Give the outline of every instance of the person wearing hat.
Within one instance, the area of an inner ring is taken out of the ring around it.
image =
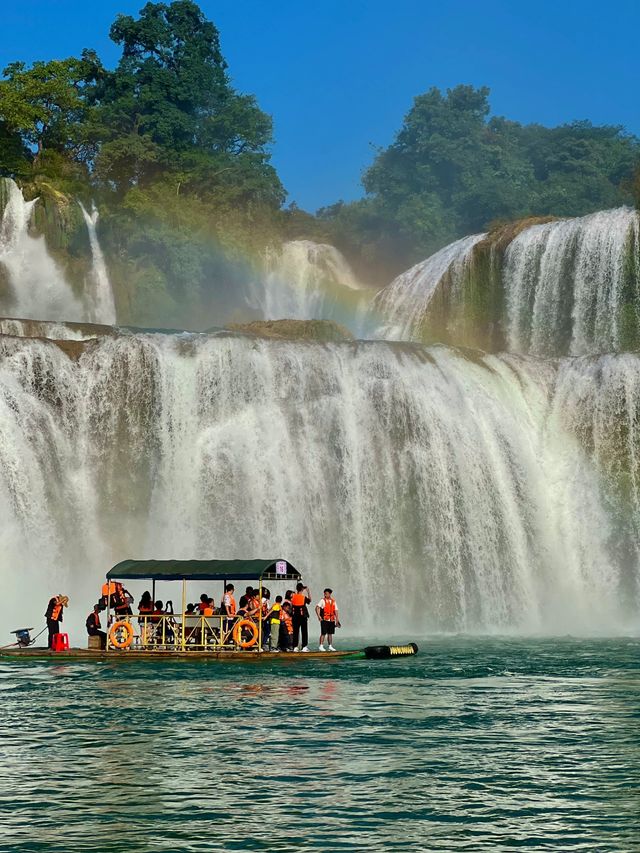
[[[63,608],[68,606],[69,600],[67,596],[60,594],[50,598],[45,615],[47,621],[48,635],[48,648],[51,649],[53,645],[53,636],[59,632],[60,623],[63,621]]]

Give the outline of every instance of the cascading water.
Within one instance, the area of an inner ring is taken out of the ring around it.
[[[351,315],[354,307],[360,298],[363,286],[356,278],[342,254],[333,245],[319,244],[309,240],[286,241],[279,249],[271,249],[267,252],[265,276],[254,283],[249,299],[251,306],[259,311],[262,319],[323,319],[344,320],[347,314]]]
[[[92,254],[93,264],[92,274],[93,280],[92,292],[88,294],[89,320],[96,323],[111,325],[116,324],[116,311],[114,297],[103,254],[97,236],[96,225],[100,215],[94,204],[90,214],[81,202],[78,202],[87,226]]]
[[[63,274],[48,253],[43,236],[32,236],[29,231],[36,200],[26,202],[20,189],[12,180],[3,179],[7,200],[0,225],[0,265],[7,275],[10,292],[2,297],[2,312],[14,316],[32,318],[79,320],[84,319],[82,306],[65,279]]]
[[[535,225],[522,231],[507,247],[503,274],[507,306],[508,341],[510,350],[541,355],[568,352],[575,355],[619,350],[624,343],[622,336],[625,313],[632,312],[634,324],[640,313],[640,278],[638,266],[638,214],[630,208],[619,208],[579,218]]]
[[[473,247],[484,238],[486,234],[478,234],[463,238],[443,248],[425,260],[401,274],[386,287],[378,293],[372,307],[373,320],[369,324],[375,327],[374,337],[394,340],[420,340],[422,336],[422,327],[426,317],[432,297],[447,275],[454,287],[472,256]]]
[[[621,631],[640,615],[640,360],[633,354],[542,360],[514,355],[472,356],[450,348],[382,342],[319,345],[228,335],[144,335],[62,320],[116,321],[113,297],[96,232],[97,214],[82,208],[92,252],[93,278],[81,305],[31,226],[34,202],[25,202],[15,183],[5,181],[6,204],[0,229],[0,295],[6,312],[26,319],[0,319],[0,534],[8,575],[0,619],[19,613],[36,626],[49,593],[70,590],[84,617],[107,567],[124,557],[288,556],[318,591],[325,582],[337,589],[348,631],[376,633],[384,612],[384,630]],[[443,316],[452,311],[500,326],[512,350],[538,355],[622,348],[639,316],[638,217],[625,209],[528,227],[501,243],[494,234],[465,237],[403,274],[378,294],[363,326],[385,338],[420,339],[436,303],[450,338],[464,326]],[[327,318],[355,325],[369,298],[335,248],[295,240],[269,256],[269,272],[252,294],[252,306],[266,318]],[[486,284],[503,290],[487,299]],[[30,613],[33,589],[43,592]]]
[[[564,383],[552,363],[508,357],[473,360],[446,348],[376,343],[318,345],[227,336],[179,335],[130,335],[106,337],[81,344],[71,359],[52,341],[0,338],[0,504],[5,562],[11,569],[3,594],[4,617],[19,612],[36,625],[40,610],[30,611],[34,588],[43,600],[59,587],[90,605],[106,568],[123,557],[234,557],[285,555],[302,569],[316,592],[325,582],[339,590],[347,631],[376,631],[383,613],[385,630],[469,629],[490,630],[616,630],[637,614],[638,567],[619,555],[612,539],[618,520],[612,516],[599,460],[600,438],[584,441],[583,432],[561,418]],[[593,374],[591,361],[560,369]],[[628,365],[613,359],[611,368],[627,375]],[[595,403],[587,396],[581,402],[587,418]]]
[[[432,340],[542,356],[597,354],[640,346],[640,224],[637,211],[621,208],[573,219],[527,224],[512,238],[509,226],[486,235],[476,235],[458,240],[396,278],[376,296],[372,311],[376,337],[400,340]]]
[[[0,272],[6,280],[5,292],[0,291],[0,309],[4,315],[29,319],[79,321],[109,324],[116,323],[115,304],[105,262],[96,233],[97,210],[93,209],[90,215],[81,203],[80,205],[87,229],[92,257],[90,280],[82,299],[76,297],[64,274],[47,250],[44,236],[33,234],[32,222],[37,199],[26,202],[20,188],[11,179],[1,179],[6,202],[0,224]]]

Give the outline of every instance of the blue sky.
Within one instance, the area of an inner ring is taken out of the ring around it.
[[[372,159],[375,147],[390,144],[415,96],[433,86],[445,88],[461,83],[490,86],[493,112],[520,121],[552,125],[585,117],[596,123],[622,124],[640,135],[638,36],[640,29],[640,1],[622,0],[607,4],[590,0],[537,0],[535,4],[489,0],[481,2],[409,0],[201,0],[200,6],[221,32],[222,45],[236,88],[256,95],[262,108],[274,116],[276,141],[272,159],[293,201],[311,210],[342,198],[348,200],[361,196],[360,176]],[[118,11],[133,15],[145,4],[140,0],[102,0],[88,5],[85,0],[26,0],[10,5],[5,1],[2,13],[3,35],[0,48],[0,66],[14,60],[30,61],[77,55],[83,47],[94,47],[108,66],[116,63],[119,49],[108,40],[108,28]]]

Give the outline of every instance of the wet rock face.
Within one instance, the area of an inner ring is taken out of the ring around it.
[[[347,328],[336,322],[325,320],[299,320],[283,319],[275,320],[255,321],[243,324],[237,323],[230,324],[226,327],[229,331],[248,333],[261,337],[294,340],[306,340],[324,342],[341,342],[353,340],[354,336]]]

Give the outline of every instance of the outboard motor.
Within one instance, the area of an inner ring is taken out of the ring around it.
[[[31,642],[30,632],[33,628],[21,628],[10,632],[16,634],[16,644],[20,647],[27,647],[31,645],[32,641]]]

